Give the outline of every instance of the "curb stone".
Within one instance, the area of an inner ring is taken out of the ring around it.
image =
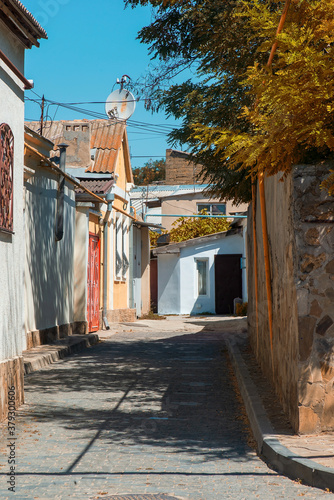
[[[96,344],[99,342],[99,336],[96,334],[90,334],[86,335],[73,335],[52,344],[42,345],[23,352],[24,368],[24,374],[26,375],[41,370],[49,365],[62,359],[67,356],[81,351],[86,348]]]
[[[281,444],[270,422],[257,391],[256,387],[251,378],[247,367],[236,344],[227,339],[226,342],[231,360],[248,416],[253,434],[257,444],[259,454],[278,472],[294,480],[300,480],[307,485],[327,490],[334,491],[334,468],[325,467],[308,458],[304,458],[292,452],[288,448]]]

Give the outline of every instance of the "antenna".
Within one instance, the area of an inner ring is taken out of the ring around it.
[[[125,83],[126,84],[130,81],[130,77],[127,75],[122,75],[121,81],[118,77],[116,83],[120,85],[120,89],[112,92],[108,97],[105,106],[105,110],[107,115],[110,119],[121,120],[126,120],[131,117],[135,110],[136,105],[136,101],[134,97],[131,92],[123,88]]]

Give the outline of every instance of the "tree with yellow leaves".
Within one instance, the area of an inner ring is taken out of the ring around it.
[[[229,159],[229,168],[246,169],[254,173],[261,172],[271,175],[280,171],[286,173],[290,171],[293,165],[332,155],[334,148],[334,0],[299,0],[291,3],[282,33],[277,36],[278,46],[272,67],[256,62],[246,70],[242,83],[252,97],[253,106],[243,107],[242,115],[249,125],[248,131],[222,127],[218,128],[206,127],[199,123],[194,126],[194,133],[197,139],[208,145],[214,143],[217,149],[224,152],[224,157]],[[234,15],[242,18],[251,27],[250,32],[257,32],[263,43],[258,47],[258,52],[269,54],[271,46],[275,40],[275,34],[279,19],[277,11],[272,12],[270,8],[272,2],[255,1],[249,2],[241,2]],[[323,184],[330,194],[334,194],[334,172]]]

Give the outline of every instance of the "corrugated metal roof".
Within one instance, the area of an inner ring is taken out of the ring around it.
[[[76,120],[68,121],[64,120],[52,122],[45,122],[43,129],[43,136],[54,142],[56,150],[57,145],[64,141],[64,126],[77,123],[80,124],[86,123],[90,124],[91,135],[90,136],[90,148],[96,150],[94,161],[86,169],[87,172],[105,173],[112,173],[115,169],[118,155],[126,129],[126,122],[111,122],[108,120],[88,120],[85,119],[81,120]],[[40,132],[40,122],[28,122],[27,126],[36,132]],[[56,152],[55,150],[52,155],[55,156]],[[86,167],[88,165],[82,165]]]
[[[149,198],[147,199],[156,198],[162,198],[170,196],[186,194],[190,192],[201,192],[208,187],[207,183],[202,185],[149,185],[147,190],[147,186],[137,186],[131,190],[130,198],[135,199],[140,199],[143,197],[143,193],[145,193],[144,199]]]
[[[80,179],[80,184],[94,193],[98,195],[103,195],[107,193],[109,189],[113,186],[114,182],[115,181],[111,179],[105,180],[98,180],[94,179],[90,180],[84,180]],[[84,190],[78,187],[77,186],[76,191],[79,195],[85,192]]]

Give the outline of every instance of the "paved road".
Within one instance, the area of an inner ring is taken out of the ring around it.
[[[16,493],[8,492],[6,482],[8,450],[1,449],[0,464],[0,498],[21,499],[111,498],[117,495],[156,495],[164,493],[187,499],[297,499],[301,497],[316,499],[331,496],[323,491],[307,487],[280,476],[266,466],[249,446],[247,430],[241,417],[242,411],[231,383],[223,336],[217,333],[166,333],[152,334],[134,332],[118,334],[93,347],[26,378],[26,403],[18,413],[16,451],[17,464]],[[2,425],[2,445],[7,438],[6,427]]]

